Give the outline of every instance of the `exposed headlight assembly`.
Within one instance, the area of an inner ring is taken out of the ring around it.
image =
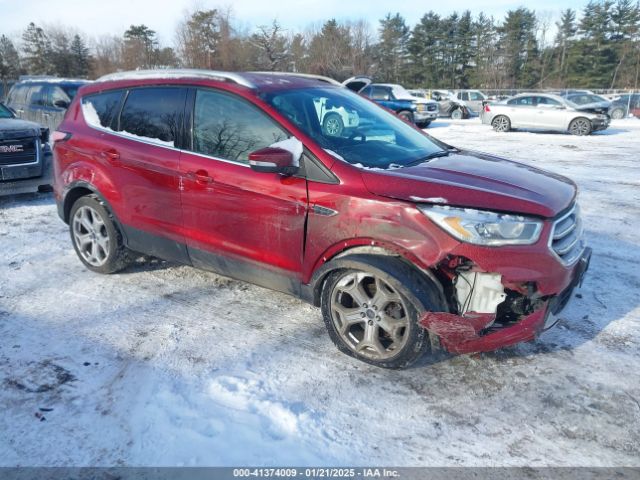
[[[455,238],[461,241],[479,245],[493,246],[512,245],[527,245],[535,243],[539,238],[543,225],[541,221],[533,218],[487,211],[443,206],[418,205],[419,209],[430,219]]]

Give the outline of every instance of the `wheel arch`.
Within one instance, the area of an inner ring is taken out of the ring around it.
[[[320,306],[322,290],[325,282],[330,274],[339,270],[368,266],[380,269],[387,263],[401,265],[413,274],[417,283],[416,288],[428,288],[423,286],[431,284],[437,293],[439,301],[444,305],[448,305],[442,284],[430,269],[410,260],[400,252],[392,250],[383,246],[359,245],[340,251],[315,270],[308,285],[307,297],[314,306]],[[406,289],[411,290],[413,285],[408,285]],[[416,283],[412,280],[409,284]]]
[[[74,204],[78,199],[91,194],[96,195],[100,201],[113,217],[119,227],[120,223],[110,204],[98,189],[90,183],[83,180],[77,180],[69,185],[65,190],[62,203],[62,208],[63,220],[68,223],[71,210]]]
[[[593,123],[591,119],[583,114],[578,114],[570,118],[566,126],[566,131],[570,131],[571,124],[575,121],[581,119],[583,119],[587,121],[591,124],[593,131]]]

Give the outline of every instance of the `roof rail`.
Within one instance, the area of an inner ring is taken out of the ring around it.
[[[200,78],[212,79],[222,81],[229,81],[248,88],[255,89],[255,85],[247,80],[240,74],[229,72],[198,69],[156,69],[154,70],[139,70],[119,72],[105,75],[97,79],[97,82],[123,80],[152,79]]]
[[[334,85],[339,86],[343,86],[341,83],[329,77],[319,75],[302,73],[289,72],[267,71],[253,71],[248,73],[264,75],[285,76],[291,76],[310,79],[313,79],[324,82]]]

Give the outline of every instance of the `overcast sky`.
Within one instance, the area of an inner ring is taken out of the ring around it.
[[[40,24],[61,24],[73,26],[91,37],[107,33],[120,35],[132,24],[144,24],[157,31],[162,44],[167,45],[173,42],[176,23],[182,18],[184,11],[197,5],[201,8],[210,8],[231,6],[235,22],[245,28],[268,24],[275,17],[286,28],[298,31],[311,24],[333,18],[340,20],[366,19],[377,29],[378,20],[388,12],[399,12],[413,26],[423,14],[430,10],[443,14],[470,9],[474,14],[483,11],[500,19],[507,10],[526,5],[543,14],[556,16],[561,9],[570,7],[579,9],[587,2],[578,0],[537,0],[534,5],[524,1],[496,0],[455,0],[444,2],[408,0],[242,0],[217,2],[209,0],[31,0],[0,0],[0,32],[17,37],[30,21]]]

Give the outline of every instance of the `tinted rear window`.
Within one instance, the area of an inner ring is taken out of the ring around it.
[[[128,95],[121,114],[118,131],[130,134],[150,140],[158,140],[163,143],[174,145],[182,125],[186,95],[186,89],[170,87],[142,88],[131,90]]]
[[[83,109],[86,121],[93,126],[110,127],[112,121],[117,114],[117,110],[119,107],[123,91],[112,91],[108,92],[87,96],[82,99]]]

